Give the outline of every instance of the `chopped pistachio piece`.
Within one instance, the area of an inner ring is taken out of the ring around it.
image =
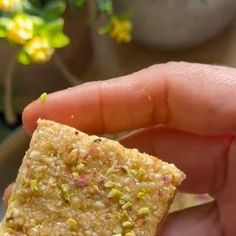
[[[138,211],[138,215],[145,215],[149,213],[149,208],[147,207],[142,207],[144,208],[140,208]]]
[[[119,172],[119,169],[115,169],[115,168],[116,167],[112,166],[107,170],[106,175],[113,174]]]
[[[145,191],[139,191],[137,195],[140,199],[141,198],[145,197],[146,194]]]
[[[77,221],[72,218],[69,218],[66,222],[71,228],[72,229],[76,229],[78,225]]]
[[[38,187],[38,180],[36,179],[34,179],[30,181],[30,187],[32,191],[38,191],[39,190]]]
[[[41,94],[39,98],[40,102],[45,103],[48,97],[48,94],[45,92]]]
[[[77,172],[73,172],[72,175],[74,179],[78,179],[79,178],[79,174]]]
[[[109,182],[106,182],[104,186],[107,188],[111,188],[115,186],[115,183],[111,181],[107,181]]]
[[[126,194],[122,196],[122,199],[126,202],[131,201],[131,199],[129,195],[127,194]]]
[[[132,205],[132,203],[130,202],[126,202],[122,207],[122,209],[127,209],[131,207]]]
[[[123,193],[117,189],[113,188],[109,193],[107,197],[110,198],[119,198],[123,196]]]
[[[133,168],[130,172],[135,176],[137,176],[137,170],[133,170]]]
[[[145,174],[145,170],[143,168],[139,168],[139,170],[137,172],[137,177],[140,179],[142,179]]]
[[[126,202],[124,199],[120,199],[119,202],[120,205],[124,205]]]
[[[60,187],[62,192],[62,196],[63,198],[66,202],[70,202],[70,196],[68,191],[65,185],[63,183]]]
[[[79,171],[81,171],[85,169],[85,164],[81,162],[81,163],[76,166],[76,169]]]
[[[131,227],[133,225],[132,222],[128,221],[126,221],[122,223],[122,226],[125,228]]]
[[[66,165],[71,166],[77,165],[76,164],[78,157],[78,149],[76,148],[72,150],[65,159],[64,162],[65,160]]]
[[[133,231],[127,233],[123,236],[136,236],[136,233]]]

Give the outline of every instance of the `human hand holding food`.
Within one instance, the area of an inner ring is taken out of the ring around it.
[[[140,150],[151,154],[158,155],[168,162],[173,162],[186,173],[187,177],[181,190],[193,193],[209,193],[216,199],[214,203],[186,210],[172,215],[169,219],[163,233],[164,236],[194,235],[221,236],[233,236],[236,232],[236,228],[234,224],[234,218],[236,205],[235,178],[236,161],[235,157],[236,153],[235,131],[236,127],[236,92],[236,70],[229,68],[197,64],[177,63],[168,64],[158,65],[124,77],[107,81],[89,83],[49,95],[46,102],[35,101],[26,108],[23,115],[24,124],[26,129],[31,132],[36,128],[36,119],[41,118],[52,120],[73,126],[89,133],[111,133],[136,129],[143,129],[124,138],[121,142],[128,147],[136,147]]]

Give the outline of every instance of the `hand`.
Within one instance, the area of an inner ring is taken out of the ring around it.
[[[187,174],[187,179],[182,186],[182,190],[193,193],[209,193],[216,199],[214,203],[188,209],[174,214],[169,217],[166,226],[161,235],[166,236],[236,236],[236,230],[235,220],[236,212],[236,107],[236,70],[229,68],[197,64],[177,63],[171,63],[154,66],[121,78],[100,82],[94,82],[51,94],[43,105],[40,101],[35,101],[26,108],[23,114],[24,127],[31,133],[36,127],[36,121],[39,117],[56,121],[74,126],[89,133],[111,133],[142,128],[143,129],[124,138],[121,142],[128,147],[136,147],[140,150],[155,155],[159,155],[162,159],[174,163]]]

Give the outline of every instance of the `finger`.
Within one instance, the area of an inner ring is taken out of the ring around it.
[[[4,193],[3,198],[4,206],[7,207],[9,199],[12,193],[14,187],[14,183],[13,183],[9,185],[6,189]]]
[[[182,186],[183,191],[198,193],[209,193],[214,194],[221,188],[225,182],[228,150],[232,139],[230,136],[206,136],[198,135],[164,127],[156,127],[136,132],[121,139],[120,142],[127,147],[132,148],[137,148],[141,151],[157,156],[166,161],[174,164],[186,173],[187,177]]]
[[[160,234],[160,236],[200,236],[198,235],[205,236],[221,236],[223,235],[221,231],[220,223],[218,217],[218,212],[217,208],[215,204],[210,203],[205,205],[200,206],[191,208],[181,211],[174,213],[169,217],[163,230]]]
[[[226,182],[225,180],[224,189],[223,187],[216,196],[216,199],[218,203],[219,208],[220,220],[222,224],[222,229],[223,229],[225,233],[224,235],[236,235],[236,228],[234,216],[235,216],[236,208],[236,187],[235,189],[236,181],[236,138],[234,138],[231,143],[231,145],[228,152],[227,165]]]
[[[37,118],[44,118],[53,120],[74,126],[88,132],[97,133],[109,133],[151,126],[154,124],[163,124],[187,131],[204,134],[210,134],[230,132],[235,132],[236,128],[236,78],[236,73],[234,69],[223,67],[197,64],[179,63],[170,63],[150,67],[139,72],[116,79],[100,82],[94,82],[51,94],[46,102],[35,101],[26,108],[23,114],[23,120],[26,129],[31,132],[35,129]]]

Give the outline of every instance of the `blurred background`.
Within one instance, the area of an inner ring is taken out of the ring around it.
[[[44,92],[48,93],[80,84],[88,81],[103,80],[124,75],[154,64],[172,61],[183,61],[214,64],[236,67],[236,0],[146,0],[145,5],[143,0],[51,0],[0,0],[0,140],[0,196],[4,189],[15,177],[22,158],[29,142],[29,138],[21,126],[21,113],[26,105],[40,96]],[[207,195],[199,196],[179,193],[171,210],[175,210],[210,200]]]

